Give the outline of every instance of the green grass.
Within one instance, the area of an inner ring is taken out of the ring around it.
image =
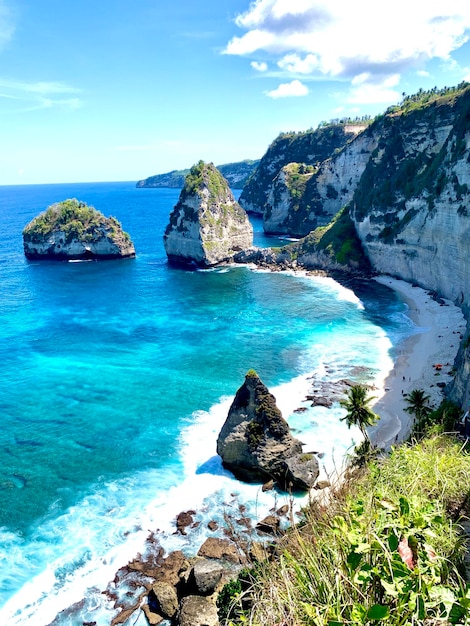
[[[228,617],[224,624],[237,624],[297,626],[336,626],[350,624],[380,624],[396,626],[470,623],[470,585],[464,582],[460,572],[462,548],[457,525],[451,515],[460,512],[470,493],[470,456],[462,450],[459,443],[441,435],[429,437],[414,445],[406,444],[394,449],[389,457],[372,462],[367,469],[347,475],[329,502],[314,501],[304,512],[303,521],[289,532],[277,550],[279,556],[272,561],[268,560],[254,570],[251,586],[232,601],[234,618]]]

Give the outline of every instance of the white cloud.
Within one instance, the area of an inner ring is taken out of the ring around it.
[[[388,104],[398,102],[401,98],[401,94],[392,88],[394,85],[392,79],[387,79],[380,83],[374,84],[370,84],[364,82],[352,87],[347,98],[347,102],[351,104]]]
[[[304,96],[309,93],[309,89],[302,83],[298,80],[294,80],[289,83],[285,83],[281,84],[274,90],[266,92],[265,91],[266,95],[274,99],[282,98],[287,97],[295,97]]]
[[[0,78],[0,87],[2,90],[0,97],[7,99],[16,100],[28,103],[26,110],[29,111],[59,107],[74,110],[81,108],[83,102],[77,97],[60,98],[61,95],[74,94],[79,94],[80,90],[64,83],[40,81],[36,82],[26,82],[9,80]]]
[[[64,83],[56,82],[52,82],[40,81],[27,83],[29,82],[14,81],[0,78],[0,88],[8,89],[14,92],[21,92],[37,94],[45,96],[54,94],[71,93],[80,93],[79,89],[70,86]]]
[[[424,69],[426,62],[432,59],[450,60],[453,52],[470,38],[470,2],[466,0],[429,0],[425,3],[396,0],[393,4],[380,0],[295,0],[254,0],[246,12],[236,17],[236,23],[245,33],[230,40],[225,49],[225,54],[248,55],[261,51],[271,54],[286,75],[300,74],[350,79],[368,74],[369,78],[363,84],[375,82],[373,78],[401,74],[408,69]]]
[[[296,74],[311,74],[318,68],[319,64],[318,57],[313,54],[309,54],[303,59],[294,53],[286,55],[277,63],[280,68]]]
[[[40,109],[53,108],[60,107],[67,108],[71,110],[76,110],[82,107],[82,103],[80,99],[76,98],[60,99],[47,98],[41,96],[38,101],[38,105],[33,107],[29,110]]]
[[[3,49],[8,42],[14,34],[15,28],[13,12],[5,0],[0,0],[0,49]]]
[[[268,66],[266,62],[260,62],[254,61],[250,63],[251,67],[257,71],[262,72],[266,72],[268,68]]]

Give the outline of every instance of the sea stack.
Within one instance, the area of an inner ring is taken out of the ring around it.
[[[124,232],[119,222],[113,217],[106,218],[103,214],[92,207],[76,199],[69,199],[52,205],[45,211],[32,220],[23,230],[23,242],[25,256],[30,259],[85,260],[112,259],[135,257],[135,248],[128,234]]]
[[[266,482],[273,479],[281,489],[287,491],[307,491],[314,486],[319,474],[319,464],[314,454],[302,452],[302,443],[291,435],[289,427],[278,408],[274,397],[260,379],[253,369],[246,374],[245,381],[237,392],[217,441],[217,453],[221,456],[224,466],[238,478],[247,482]]]
[[[251,247],[253,242],[253,230],[246,213],[235,200],[226,180],[212,163],[208,164],[200,160],[185,178],[185,183],[177,203],[170,215],[169,222],[164,235],[164,245],[168,259],[179,263],[190,264],[200,267],[209,267],[230,261],[235,253]]]

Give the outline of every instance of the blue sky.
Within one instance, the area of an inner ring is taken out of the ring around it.
[[[420,88],[451,86],[470,79],[470,3],[466,0],[427,1],[339,0],[171,0],[0,0],[0,184],[136,180],[158,173],[188,167],[200,159],[220,164],[250,158],[260,158],[279,132],[315,128],[320,121],[350,115],[374,115]]]

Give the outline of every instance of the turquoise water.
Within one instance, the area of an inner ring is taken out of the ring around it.
[[[0,402],[2,425],[0,432],[0,624],[47,626],[61,610],[87,597],[80,609],[60,616],[55,624],[109,623],[108,607],[100,592],[114,576],[114,571],[140,550],[149,531],[159,529],[169,547],[181,540],[173,537],[175,515],[182,509],[198,507],[201,517],[218,518],[232,493],[238,493],[256,513],[271,502],[263,502],[257,486],[243,486],[222,469],[215,452],[216,438],[232,399],[247,370],[253,367],[275,394],[294,431],[314,449],[324,453],[323,462],[327,472],[349,448],[355,435],[340,422],[341,410],[309,409],[304,414],[293,413],[308,392],[307,377],[314,373],[321,378],[355,377],[355,366],[366,367],[371,378],[380,378],[389,370],[392,347],[413,330],[401,304],[387,288],[356,283],[352,292],[331,280],[256,271],[245,266],[194,272],[168,266],[161,238],[179,191],[170,189],[136,189],[132,183],[0,187],[0,355],[1,359]],[[22,250],[21,231],[28,221],[52,202],[75,196],[118,218],[133,239],[137,253],[136,260],[78,263],[26,262]],[[254,224],[257,244],[269,245],[258,220]],[[192,541],[196,542],[203,536],[202,524]]]

